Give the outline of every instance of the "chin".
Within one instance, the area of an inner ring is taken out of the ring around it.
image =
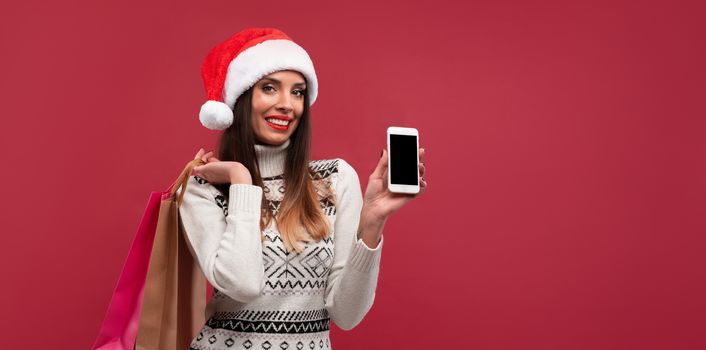
[[[289,137],[285,137],[287,138],[278,138],[272,139],[272,138],[264,140],[264,142],[262,142],[272,146],[277,146],[281,145],[289,139]]]

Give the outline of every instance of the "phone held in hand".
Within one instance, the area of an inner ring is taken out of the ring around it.
[[[414,194],[419,193],[420,189],[419,176],[419,137],[418,130],[414,128],[396,127],[388,127],[387,132],[388,164],[388,188],[390,192],[399,193]]]

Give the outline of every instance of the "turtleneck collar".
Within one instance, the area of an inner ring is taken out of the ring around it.
[[[283,174],[288,146],[290,145],[290,139],[287,139],[282,145],[275,146],[264,144],[255,144],[255,151],[258,161],[261,178],[276,176],[277,175]]]

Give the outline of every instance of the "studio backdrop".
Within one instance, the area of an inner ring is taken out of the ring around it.
[[[0,300],[3,349],[87,349],[93,344],[151,191],[164,190],[200,148],[215,149],[219,134],[199,124],[198,111],[205,98],[199,65],[211,47],[243,27],[279,27],[308,50],[319,78],[319,95],[312,109],[312,159],[343,158],[355,168],[363,191],[385,144],[387,126],[416,127],[426,154],[428,191],[387,220],[376,301],[365,319],[350,332],[332,326],[333,349],[706,349],[706,89],[706,6],[703,1],[360,1],[356,2],[116,1],[74,1],[55,2],[24,1],[1,5],[0,16],[3,175],[1,257],[3,284]]]

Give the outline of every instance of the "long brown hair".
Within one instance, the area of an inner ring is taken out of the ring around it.
[[[261,205],[261,231],[265,229],[274,218],[287,251],[302,251],[302,243],[311,239],[318,241],[329,236],[330,232],[329,223],[319,204],[319,195],[312,180],[314,173],[309,167],[310,134],[311,130],[308,95],[304,92],[304,109],[296,130],[292,133],[287,151],[283,174],[285,189],[284,196],[276,216],[271,212],[264,194]],[[254,147],[256,140],[252,124],[252,87],[238,97],[234,110],[234,123],[222,132],[218,147],[219,160],[224,161],[237,161],[244,165],[250,172],[254,185],[264,187]],[[227,199],[229,192],[229,184],[215,185]],[[321,192],[331,200],[335,201],[330,189]]]

